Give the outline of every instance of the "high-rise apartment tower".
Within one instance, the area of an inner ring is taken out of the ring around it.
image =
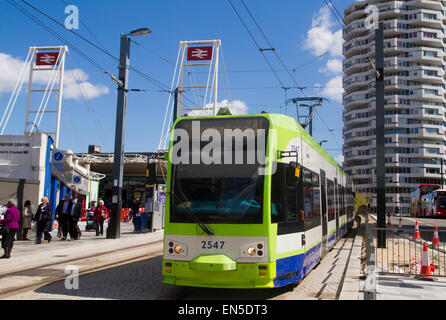
[[[445,120],[446,100],[445,95],[446,1],[430,0],[388,1],[369,0],[355,2],[344,10],[343,50],[344,58],[344,109],[343,113],[344,127],[344,169],[352,176],[357,189],[372,198],[372,209],[376,209],[376,104],[374,63],[375,59],[375,29],[368,29],[366,8],[370,5],[377,6],[379,21],[384,23],[385,131],[386,193],[386,212],[392,212],[396,207],[403,213],[409,214],[410,192],[422,183],[441,184],[446,139],[445,134]]]

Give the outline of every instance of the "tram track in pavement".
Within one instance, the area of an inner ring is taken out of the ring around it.
[[[294,284],[283,288],[246,290],[187,287],[172,287],[169,291],[150,299],[163,300],[204,300],[211,299],[218,300],[222,299],[227,300],[262,300],[305,299],[325,299],[332,300],[339,299],[348,266],[344,261],[344,257],[350,258],[352,249],[345,246],[349,240],[351,243],[357,234],[358,224],[330,251],[320,263],[300,284]],[[53,283],[64,281],[67,277],[65,270],[66,265],[79,265],[79,277],[90,274],[158,257],[162,255],[162,240],[144,244],[127,247],[96,254],[92,254],[26,268],[9,273],[0,273],[0,283],[5,277],[12,276],[19,278],[37,277],[36,281],[19,284],[2,289],[0,287],[0,299],[12,297],[45,287]]]
[[[52,283],[65,280],[70,274],[65,274],[65,267],[68,265],[75,266],[79,266],[78,271],[78,277],[93,273],[152,258],[162,255],[163,251],[162,248],[163,240],[159,240],[152,242],[126,247],[97,254],[93,254],[40,265],[29,268],[23,268],[17,271],[0,274],[0,281],[9,277],[19,277],[35,278],[35,280],[27,283],[14,286],[10,286],[5,288],[0,288],[0,299],[2,299],[25,292],[35,290]],[[117,255],[121,255],[121,257],[116,258]],[[144,252],[145,247],[148,252]],[[137,252],[142,250],[143,252]]]

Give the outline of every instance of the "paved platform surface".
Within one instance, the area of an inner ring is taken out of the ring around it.
[[[439,278],[435,281],[424,281],[406,277],[405,278],[389,276],[378,276],[377,280],[377,300],[446,300],[446,278]]]
[[[159,250],[162,246],[163,231],[159,230],[153,233],[134,233],[133,224],[127,223],[121,223],[121,237],[117,239],[106,239],[105,235],[96,237],[94,231],[85,232],[85,223],[80,223],[82,234],[81,240],[71,241],[62,241],[56,237],[57,230],[52,231],[53,241],[37,245],[32,241],[16,241],[14,247],[11,259],[0,259],[0,281],[3,288],[19,283],[28,284],[39,279],[34,275],[28,274],[24,275],[20,274],[20,270],[27,270],[31,268],[44,269],[50,272],[50,265],[59,262],[82,257],[94,257],[105,252],[118,250],[132,246],[142,246],[132,253],[144,252],[147,248],[146,244],[152,244]],[[362,225],[357,234],[334,252],[335,257],[330,262],[329,269],[323,268],[326,275],[325,286],[320,295],[315,299],[364,300],[363,290],[365,281],[360,279],[362,239]],[[434,282],[423,281],[408,277],[386,276],[378,275],[377,280],[377,300],[446,300],[446,278],[437,278]],[[165,292],[169,292],[170,288],[160,283],[159,289],[144,292],[143,296],[138,296],[136,290],[138,283],[132,283],[129,279],[137,279],[133,277],[123,279],[122,287],[129,290],[121,290],[120,297],[115,291],[111,292],[105,291],[98,286],[93,288],[85,287],[85,291],[80,291],[74,295],[57,295],[59,283],[40,289],[34,293],[22,294],[10,297],[9,299],[38,299],[43,297],[37,292],[46,293],[45,298],[60,299],[116,299],[129,298],[156,299]],[[130,273],[153,274],[152,278],[159,276],[161,259],[156,256],[150,259],[134,263],[122,269]],[[329,279],[329,275],[336,271],[340,278],[343,272],[343,282],[341,290],[337,295],[326,295],[333,279]],[[298,298],[298,292],[287,295],[286,300]],[[100,277],[108,277],[112,274],[101,272]],[[83,278],[99,277],[93,273]],[[118,267],[109,272],[122,272]],[[118,257],[125,257],[125,253],[119,253]],[[109,260],[116,259],[117,255],[112,255]],[[106,284],[109,278],[104,278]],[[146,284],[140,288],[147,288]],[[88,284],[90,280],[82,283]],[[35,235],[31,234],[32,240]]]
[[[159,230],[152,233],[135,233],[132,223],[121,223],[120,239],[106,239],[105,232],[106,223],[104,224],[104,236],[96,236],[95,231],[85,232],[85,221],[79,224],[82,234],[81,239],[72,241],[61,241],[57,236],[57,230],[52,231],[53,240],[49,243],[36,244],[32,241],[15,241],[10,259],[0,259],[0,296],[20,286],[31,286],[43,280],[56,278],[63,274],[67,265],[80,262],[79,272],[89,271],[97,266],[114,264],[118,261],[129,259],[139,255],[147,255],[162,249],[163,230]],[[34,240],[35,234],[31,233],[28,237]]]
[[[42,244],[34,244],[35,233],[31,232],[28,236],[32,241],[15,241],[10,259],[0,259],[0,274],[4,271],[6,266],[13,266],[20,267],[22,263],[38,263],[44,261],[49,263],[54,262],[59,258],[73,257],[116,249],[122,248],[133,244],[137,245],[145,243],[151,238],[161,240],[163,232],[159,230],[153,233],[135,233],[133,223],[120,223],[120,239],[106,239],[106,233],[107,223],[104,223],[104,235],[96,236],[95,230],[85,231],[85,222],[80,222],[79,225],[82,234],[79,240],[70,241],[68,236],[68,240],[63,241],[57,237],[57,230],[51,231],[52,239],[51,243],[44,243],[42,238]]]

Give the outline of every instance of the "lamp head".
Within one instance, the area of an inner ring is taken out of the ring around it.
[[[130,32],[130,35],[133,36],[140,36],[150,34],[152,31],[148,28],[140,28],[135,30],[134,30]]]

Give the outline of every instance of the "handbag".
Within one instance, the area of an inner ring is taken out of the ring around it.
[[[102,211],[101,214],[101,215],[104,220],[108,217],[107,216],[106,212]]]

